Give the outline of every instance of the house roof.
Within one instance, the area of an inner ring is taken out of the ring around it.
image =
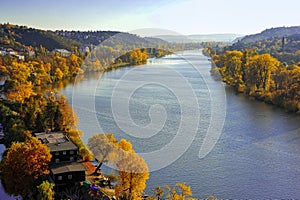
[[[59,132],[50,133],[46,133],[42,132],[44,133],[37,133],[34,135],[50,148],[50,152],[62,151],[73,150],[77,150],[78,148],[75,144],[70,141],[63,133]]]
[[[63,151],[73,150],[77,150],[79,148],[76,145],[69,141],[70,142],[61,143],[57,143],[45,144],[50,148],[50,152]]]
[[[67,53],[71,53],[71,52],[65,49],[55,49],[51,52]]]
[[[64,163],[52,164],[50,165],[50,169],[53,175],[58,174],[70,172],[79,172],[84,171],[86,170],[83,164],[81,163],[75,162],[71,162],[73,163]]]

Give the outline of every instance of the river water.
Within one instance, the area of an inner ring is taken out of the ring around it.
[[[209,195],[214,195],[219,198],[230,199],[300,198],[300,117],[294,114],[287,113],[282,109],[260,102],[250,100],[242,95],[238,95],[222,83],[214,80],[209,76],[210,64],[207,57],[203,56],[200,50],[180,52],[163,58],[149,60],[147,65],[117,69],[92,78],[86,77],[75,85],[66,86],[62,91],[70,100],[80,119],[80,129],[84,131],[83,140],[86,144],[94,133],[113,132],[118,139],[123,138],[131,141],[135,150],[146,159],[151,172],[147,185],[146,193],[152,194],[154,186],[167,184],[173,187],[176,182],[185,182],[192,187],[193,197],[204,198]]]

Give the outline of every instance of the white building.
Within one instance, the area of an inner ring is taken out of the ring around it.
[[[60,56],[65,57],[67,57],[71,55],[72,53],[69,51],[65,49],[55,49],[51,52],[56,52],[60,53]]]

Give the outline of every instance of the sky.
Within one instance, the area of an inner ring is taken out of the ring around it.
[[[122,0],[25,0],[1,0],[0,7],[0,23],[9,23],[50,30],[110,30],[131,32],[138,29],[151,28],[166,30],[186,35],[191,34],[232,33],[242,34],[246,35],[260,32],[268,28],[283,26],[295,26],[300,25],[300,0],[294,0],[219,0]]]

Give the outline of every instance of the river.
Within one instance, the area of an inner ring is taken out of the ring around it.
[[[125,138],[131,141],[135,150],[147,160],[151,172],[147,185],[146,193],[153,194],[153,188],[158,185],[168,184],[173,187],[176,182],[185,182],[192,187],[193,197],[202,198],[213,195],[223,199],[275,199],[300,198],[300,116],[293,114],[287,113],[282,109],[246,98],[242,95],[237,95],[233,90],[222,83],[214,80],[209,76],[210,64],[207,57],[203,56],[200,50],[182,52],[162,58],[149,60],[147,65],[117,69],[92,78],[86,78],[74,85],[68,86],[61,91],[68,97],[81,120],[79,125],[84,134],[82,138],[85,144],[94,133],[113,132],[118,139]]]

